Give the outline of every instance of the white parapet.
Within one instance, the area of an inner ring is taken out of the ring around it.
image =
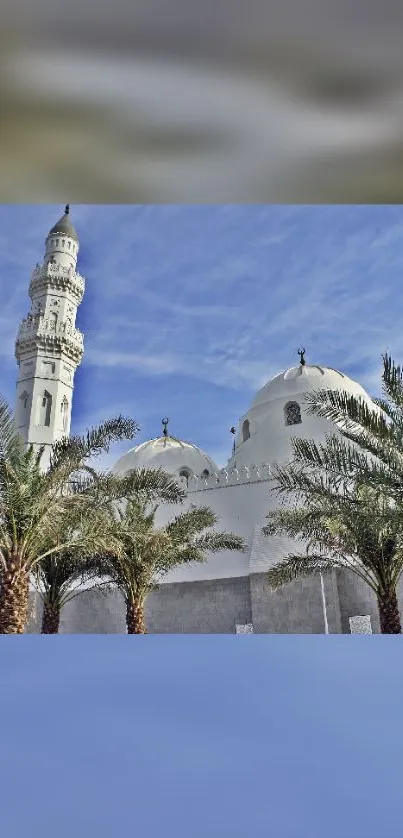
[[[194,476],[190,477],[187,483],[188,492],[190,493],[232,486],[243,485],[270,480],[271,476],[271,471],[270,467],[266,462],[259,466],[253,465],[249,467],[241,466],[240,468],[224,469],[216,473],[211,474],[207,477],[201,476]]]

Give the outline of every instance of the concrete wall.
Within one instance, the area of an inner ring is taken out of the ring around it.
[[[370,588],[354,574],[348,571],[337,571],[337,585],[339,593],[341,627],[343,633],[350,633],[349,618],[353,616],[370,616],[371,620],[372,631],[376,633],[380,632],[379,620],[376,599]]]
[[[325,633],[325,617],[320,578],[316,577],[305,578],[272,592],[269,589],[266,574],[254,574],[250,577],[252,610],[252,621],[255,633],[296,633],[300,634]],[[340,611],[337,586],[333,577],[328,577],[325,581],[325,599],[329,633],[340,633]]]
[[[251,610],[249,581],[247,577],[224,580],[204,581],[196,583],[169,584],[150,594],[147,600],[145,609],[147,630],[151,633],[235,633],[235,624],[251,623]],[[59,633],[125,633],[125,607],[123,599],[117,591],[102,592],[93,589],[85,591],[71,601],[63,608]],[[42,606],[40,598],[32,594],[32,611],[28,626],[28,633],[39,633],[41,624]]]
[[[161,633],[235,633],[235,624],[251,623],[251,602],[249,580],[247,576],[232,579],[196,582],[165,585],[150,595],[147,602],[146,617],[150,632]]]
[[[105,591],[92,589],[84,591],[69,602],[62,610],[59,634],[82,634],[125,633],[125,607],[123,599],[118,591],[114,590]],[[43,606],[39,595],[32,593],[30,598],[31,602],[30,617],[27,629],[28,633],[40,633]]]
[[[351,572],[342,570],[337,572],[337,584],[339,593],[341,626],[343,632],[348,634],[350,630],[349,623],[349,617],[357,615],[368,615],[371,619],[372,630],[375,634],[380,632],[380,626],[376,598],[371,589],[361,580]],[[401,578],[397,588],[397,592],[401,617],[403,621],[403,578]]]
[[[254,633],[325,633],[325,622],[320,578],[312,577],[301,580],[274,592],[270,592],[265,573],[255,573],[250,576],[223,580],[207,580],[191,583],[166,584],[149,596],[146,605],[146,622],[149,633],[234,633],[236,624],[253,623]],[[115,590],[101,591],[93,589],[85,591],[67,604],[62,612],[60,633],[125,633],[125,607],[121,595]],[[350,633],[349,617],[357,615],[370,615],[373,632],[380,632],[375,598],[367,587],[353,575],[343,571],[324,577],[327,618],[330,633]],[[42,606],[40,598],[31,594],[31,612],[28,628],[29,633],[40,632]],[[401,611],[403,615],[403,581],[399,588]]]

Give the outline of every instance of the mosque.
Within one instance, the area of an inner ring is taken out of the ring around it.
[[[266,515],[276,499],[270,491],[270,464],[287,460],[291,453],[291,437],[311,438],[320,441],[331,428],[329,421],[306,415],[302,405],[304,393],[317,388],[340,390],[371,400],[362,387],[339,370],[305,362],[304,351],[300,351],[300,362],[276,375],[259,390],[237,428],[232,428],[234,444],[227,466],[221,470],[207,453],[194,444],[171,436],[168,419],[163,419],[161,436],[129,449],[116,463],[113,470],[120,475],[138,467],[161,467],[178,477],[187,492],[181,511],[191,504],[207,505],[219,516],[218,527],[242,535],[249,549],[245,553],[224,552],[209,556],[205,562],[174,569],[148,598],[146,608],[147,630],[151,633],[361,633],[380,632],[376,603],[372,592],[356,577],[344,570],[300,580],[273,593],[268,587],[266,570],[296,547],[284,537],[266,537],[262,533]],[[70,432],[75,372],[83,357],[84,337],[75,325],[77,310],[84,296],[85,280],[76,270],[79,242],[67,205],[64,214],[47,234],[44,261],[33,269],[29,289],[32,309],[20,325],[16,342],[16,357],[19,369],[16,398],[16,419],[25,442],[44,447],[47,460],[52,442]],[[119,592],[85,589],[62,609],[61,633],[125,633],[125,608]],[[33,591],[29,632],[40,632],[41,600]],[[165,523],[180,510],[173,505],[160,507],[158,524]]]

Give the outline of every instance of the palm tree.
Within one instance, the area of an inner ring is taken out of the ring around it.
[[[133,494],[127,501],[125,507],[116,510],[116,537],[120,538],[124,549],[121,556],[110,551],[100,558],[99,573],[120,590],[125,600],[127,634],[146,634],[144,614],[145,601],[150,591],[157,589],[159,581],[172,569],[185,563],[205,561],[207,552],[215,552],[223,550],[245,550],[245,545],[242,538],[231,533],[211,531],[218,519],[209,508],[193,506],[188,510],[177,516],[168,524],[159,528],[155,526],[155,517],[158,506],[151,507],[148,501]]]
[[[333,492],[330,486],[314,496],[305,496],[303,506],[273,511],[267,516],[269,523],[263,530],[266,535],[281,533],[307,543],[306,552],[292,554],[268,571],[269,584],[275,589],[296,579],[314,573],[325,573],[335,569],[346,569],[354,573],[372,589],[377,600],[382,633],[402,633],[396,590],[396,586],[403,568],[403,511],[392,507],[381,492],[368,487],[351,487],[347,490]],[[277,479],[281,482],[282,476],[277,472]]]
[[[107,538],[102,529],[97,535],[96,528],[89,526],[89,515],[95,515],[95,507],[87,481],[82,479],[85,473],[94,484],[94,473],[88,462],[90,458],[108,450],[112,441],[133,438],[139,428],[133,420],[120,417],[104,422],[84,435],[61,440],[52,447],[49,467],[44,471],[40,464],[44,448],[36,452],[32,446],[26,447],[16,427],[13,414],[6,401],[0,397],[0,633],[23,633],[26,626],[30,577],[38,563],[55,553],[89,549],[88,537],[96,541],[91,545],[96,551],[110,547],[110,533]],[[69,533],[67,542],[59,539],[60,532]]]
[[[36,588],[43,602],[43,609],[41,633],[48,634],[57,633],[59,629],[61,610],[66,603],[82,593],[82,584],[90,582],[99,589],[103,585],[111,583],[101,581],[97,573],[100,559],[97,553],[107,543],[109,551],[113,545],[116,557],[121,557],[124,549],[121,539],[116,538],[116,515],[111,514],[112,505],[124,502],[126,495],[132,493],[150,500],[156,497],[172,503],[181,503],[185,493],[173,477],[158,469],[137,469],[122,478],[109,473],[103,474],[92,471],[92,480],[86,487],[87,496],[92,499],[93,508],[90,514],[87,504],[85,520],[81,522],[81,534],[82,544],[88,544],[87,549],[61,550],[47,555],[36,564],[34,574]],[[65,530],[59,535],[65,543],[71,542],[71,534]],[[102,542],[98,539],[101,532]]]
[[[56,634],[59,630],[61,611],[64,605],[82,592],[80,586],[94,576],[91,557],[86,557],[78,552],[65,552],[48,555],[38,566],[35,573],[37,590],[43,602],[43,606],[41,634]]]
[[[320,391],[307,394],[308,413],[329,419],[336,424],[338,432],[327,435],[324,445],[318,445],[313,440],[293,439],[293,460],[283,467],[275,466],[273,470],[276,491],[286,499],[294,498],[294,507],[269,512],[265,534],[283,533],[306,542],[306,554],[290,554],[286,560],[269,571],[269,581],[273,589],[305,574],[328,571],[332,568],[346,568],[354,573],[372,589],[377,600],[382,633],[402,633],[396,588],[403,571],[403,379],[401,370],[388,355],[383,355],[382,399],[375,399],[373,408],[366,400],[342,392]]]

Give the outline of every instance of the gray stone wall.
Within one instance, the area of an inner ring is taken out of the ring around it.
[[[312,634],[325,632],[325,626],[320,577],[314,576],[298,581],[275,592],[270,591],[265,573],[257,573],[248,577],[181,583],[164,584],[149,596],[146,605],[146,625],[149,633],[187,634],[212,633],[235,633],[235,625],[253,623],[254,633]],[[93,589],[85,591],[68,603],[62,611],[60,633],[125,633],[125,608],[123,598],[116,590],[101,591]],[[350,633],[349,618],[356,615],[370,615],[373,633],[380,631],[375,597],[369,588],[355,576],[346,570],[324,576],[327,616],[330,633]],[[29,623],[27,629],[29,633],[40,633],[42,610],[41,598],[31,594]],[[398,590],[401,612],[403,616],[403,579]]]
[[[150,594],[146,603],[145,614],[148,633],[235,633],[235,623],[245,624],[251,621],[250,587],[248,577],[189,583],[165,584],[158,590]],[[125,633],[125,608],[123,599],[117,591],[102,592],[93,589],[85,591],[65,605],[61,614],[60,633]],[[31,600],[36,603],[28,624],[28,633],[40,633],[42,605],[39,597],[32,594]]]
[[[359,615],[363,616],[368,615],[371,619],[371,625],[373,633],[380,633],[380,627],[376,599],[370,588],[354,574],[348,571],[341,570],[337,572],[337,583],[339,594],[341,626],[342,633],[350,633],[349,617]]]
[[[101,590],[92,589],[84,591],[66,604],[62,610],[59,631],[60,635],[73,633],[82,634],[104,634],[125,633],[125,608],[123,599],[117,590]],[[42,602],[39,595],[32,593],[30,597],[31,605],[29,622],[27,628],[28,633],[39,633],[41,628],[42,610]]]
[[[353,573],[344,570],[337,573],[337,582],[339,594],[340,606],[340,612],[342,633],[350,633],[349,621],[349,617],[357,615],[370,616],[372,629],[373,633],[380,633],[380,627],[376,598],[371,589]],[[397,592],[401,616],[403,621],[403,578],[401,578],[397,588]]]
[[[313,577],[305,578],[272,592],[269,588],[267,581],[266,574],[255,574],[250,577],[252,609],[252,620],[255,633],[279,633],[286,634],[290,633],[307,634],[325,632],[325,622],[320,577]],[[340,633],[340,620],[337,588],[332,578],[326,578],[325,583],[325,590],[328,624],[330,633]]]
[[[251,612],[250,589],[248,576],[237,578],[174,584],[165,584],[157,591],[152,593],[147,600],[146,617],[150,632],[161,633],[235,633],[235,624],[251,623]]]

